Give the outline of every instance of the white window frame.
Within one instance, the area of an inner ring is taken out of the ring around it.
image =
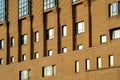
[[[52,50],[48,50],[48,56],[52,56],[53,55],[53,51]]]
[[[101,57],[97,57],[97,68],[102,68],[102,61]]]
[[[90,59],[86,59],[86,70],[90,70]]]
[[[106,43],[107,41],[107,36],[105,35],[101,35],[100,38],[100,42],[102,43]]]
[[[113,55],[109,55],[109,66],[114,66],[114,56]]]
[[[67,53],[67,47],[63,47],[65,48],[62,48],[62,53]]]
[[[31,70],[29,68],[28,70],[24,70],[20,71],[20,80],[29,80],[31,77]]]
[[[39,32],[37,30],[35,33],[35,42],[38,42],[39,40]]]
[[[3,58],[0,58],[0,64],[3,64]]]
[[[25,35],[22,35],[22,44],[27,44],[27,34],[23,34]]]
[[[38,59],[39,57],[39,53],[37,51],[35,54],[35,59]]]
[[[80,68],[79,70],[80,66],[79,68],[80,64],[79,66],[79,61],[75,61],[75,72],[79,72]]]
[[[112,33],[112,39],[116,39],[120,38],[120,29],[115,29],[117,30],[113,30]]]
[[[82,50],[83,49],[83,45],[81,44],[77,46],[78,48],[78,50]]]
[[[44,78],[46,76],[55,76],[56,74],[56,66],[54,65],[50,66],[43,67],[43,74]]]
[[[67,26],[65,25],[63,26],[62,27],[62,36],[67,36]]]
[[[82,22],[76,23],[76,30],[77,34],[85,32],[85,28],[84,30],[85,26],[85,22],[84,21],[80,21]]]
[[[23,54],[22,57],[22,61],[28,60],[27,59],[27,58],[26,54]]]
[[[3,49],[4,47],[4,39],[0,40],[0,49]]]
[[[47,35],[48,33],[47,37],[48,35],[48,39],[53,39],[54,37],[54,29],[53,28],[49,29],[48,29]]]

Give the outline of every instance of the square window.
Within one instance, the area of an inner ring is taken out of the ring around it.
[[[56,66],[54,65],[50,66],[43,67],[43,71],[42,69],[43,73],[43,77],[50,76],[55,76],[56,74]]]
[[[83,22],[76,23],[76,32],[77,34],[81,33],[85,31],[84,28],[84,22],[82,21]]]
[[[24,70],[20,71],[20,80],[30,80],[31,74],[31,70],[29,68],[28,70]]]
[[[83,48],[82,44],[78,45],[78,50],[82,50]]]
[[[111,39],[116,39],[120,38],[120,29],[118,28],[119,29],[115,29],[111,30]]]
[[[63,48],[62,49],[62,53],[67,53],[67,48],[65,47]]]
[[[100,38],[102,39],[100,39],[101,43],[106,43],[107,42],[107,38],[106,35],[102,35]]]

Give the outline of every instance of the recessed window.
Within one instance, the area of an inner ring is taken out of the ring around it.
[[[10,57],[10,62],[13,63],[14,61],[14,56]]]
[[[52,56],[53,53],[52,50],[48,50],[48,56]]]
[[[21,37],[21,44],[27,44],[27,34],[23,35]]]
[[[109,15],[110,17],[120,14],[120,2],[115,2],[111,4],[109,4]]]
[[[43,77],[48,76],[55,76],[56,74],[56,66],[54,65],[50,66],[43,67]]]
[[[114,56],[113,55],[109,55],[109,66],[113,66],[114,64]]]
[[[66,26],[62,26],[62,36],[66,36],[67,34],[67,26],[65,25]]]
[[[90,68],[90,60],[88,59],[86,59],[86,70],[89,70]]]
[[[78,50],[82,50],[83,49],[83,45],[81,44],[77,46]]]
[[[76,32],[77,34],[81,33],[85,31],[84,28],[84,22],[82,21],[83,22],[76,23],[75,28],[76,26]]]
[[[0,49],[3,49],[4,47],[4,40],[0,40]]]
[[[30,8],[31,6],[30,5],[31,1],[30,3],[31,0],[19,0],[19,17],[20,17],[30,14],[30,10],[31,12]]]
[[[48,29],[47,32],[47,39],[53,39],[54,37],[54,29]]]
[[[11,39],[10,43],[11,47],[14,47],[14,37],[11,37]]]
[[[38,42],[39,40],[39,32],[37,32],[39,31],[35,32],[35,42]]]
[[[46,10],[54,7],[57,6],[57,0],[44,0],[44,10]]]
[[[3,64],[3,58],[0,58],[0,64]]]
[[[100,42],[102,43],[106,43],[107,42],[107,38],[106,35],[102,35],[101,37],[100,35]]]
[[[97,57],[97,68],[101,68],[102,66],[102,64],[101,57]]]
[[[20,71],[20,80],[30,80],[31,76],[31,70],[29,68],[28,70],[24,70]]]
[[[7,10],[8,12],[7,7],[7,0],[0,0],[0,22],[2,22],[6,20],[7,20]]]
[[[39,58],[39,54],[40,53],[36,52],[34,57],[36,58],[34,59],[38,59]]]
[[[76,2],[81,0],[72,0],[72,2]]]
[[[79,72],[79,61],[75,61],[75,72]]]
[[[22,61],[28,60],[27,59],[26,54],[23,54],[22,57]]]
[[[115,30],[111,30],[111,39],[116,39],[120,38],[120,29],[113,29]]]
[[[67,48],[65,47],[63,48],[62,49],[62,53],[67,53]]]

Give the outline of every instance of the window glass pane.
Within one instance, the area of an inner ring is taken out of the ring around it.
[[[88,58],[86,61],[86,69],[89,70],[90,68],[90,60]]]
[[[6,15],[4,14],[7,14],[7,11],[5,11],[6,9],[5,8],[7,7],[4,7],[8,5],[5,4],[6,0],[1,0],[0,3],[0,22],[5,21],[5,17]]]
[[[52,8],[56,6],[55,3],[56,5],[56,0],[44,0],[44,10],[46,10]]]

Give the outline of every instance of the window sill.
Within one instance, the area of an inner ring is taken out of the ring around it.
[[[6,25],[7,22],[8,24],[8,21],[2,21],[1,23],[0,21],[0,25]]]
[[[27,14],[29,15],[27,15],[20,17],[19,16],[19,20],[21,20],[26,19],[31,17],[31,15]]]
[[[52,11],[59,9],[56,7],[51,8],[46,10],[44,10],[44,13],[54,12]]]
[[[78,0],[80,1],[72,2],[72,5],[77,5],[83,3],[84,0]]]
[[[111,16],[108,18],[109,20],[115,18],[119,18],[120,16],[120,14],[116,14],[118,15]]]

